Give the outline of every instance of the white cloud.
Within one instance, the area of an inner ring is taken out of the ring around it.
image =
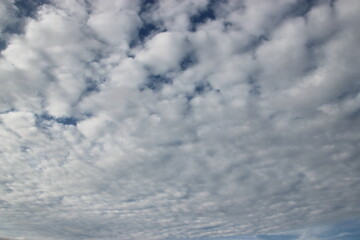
[[[164,0],[160,0],[158,4],[159,6],[153,14],[153,19],[163,22],[167,30],[174,31],[186,31],[189,29],[190,21],[190,17],[194,15],[199,11],[203,10],[206,6],[208,4],[208,0],[197,0],[199,1],[189,0],[182,1],[174,0],[168,1]]]
[[[10,22],[26,22],[22,33],[7,33],[7,44],[0,55],[0,160],[0,221],[6,223],[0,234],[29,239],[170,239],[257,234],[284,231],[313,224],[359,216],[359,163],[358,159],[359,127],[359,61],[358,6],[351,1],[318,2],[303,16],[294,13],[294,4],[289,1],[274,1],[264,4],[252,1],[212,3],[205,1],[160,1],[143,9],[140,1],[56,1],[38,8],[36,18],[16,18],[10,14],[0,19],[1,30]],[[142,39],[138,32],[150,22],[158,27]],[[192,27],[191,16],[203,17]],[[0,6],[15,9],[12,1]],[[208,7],[213,7],[212,17],[205,14]]]
[[[136,54],[136,59],[142,63],[147,67],[149,67],[152,72],[157,75],[160,74],[164,74],[169,71],[175,70],[179,67],[179,63],[187,52],[186,46],[187,47],[184,34],[179,33],[175,32],[163,32],[165,33],[160,33],[155,36],[146,43],[145,49]]]
[[[88,25],[94,29],[99,36],[108,42],[112,44],[118,45],[122,45],[126,42],[130,41],[134,36],[135,32],[140,25],[140,20],[135,11],[118,9],[112,7],[108,9],[102,10],[104,9],[99,10],[95,9],[94,13],[89,17],[88,21]],[[99,2],[100,7],[104,3]]]

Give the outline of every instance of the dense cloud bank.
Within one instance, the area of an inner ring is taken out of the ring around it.
[[[0,4],[0,220],[0,235],[38,239],[167,239],[259,234],[284,231],[317,223],[336,221],[360,216],[360,161],[359,157],[360,123],[360,2],[355,0],[326,1],[286,0],[253,1],[161,0],[157,1],[109,0],[2,0]]]

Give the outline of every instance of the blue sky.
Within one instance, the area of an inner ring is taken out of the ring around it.
[[[360,2],[355,0],[221,0],[1,0],[0,8],[0,239],[49,240],[95,239],[110,240],[245,239],[249,240],[284,239],[300,240],[359,239],[360,199],[360,164],[359,157],[360,127],[360,28]]]

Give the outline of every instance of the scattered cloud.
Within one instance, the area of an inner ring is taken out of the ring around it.
[[[252,239],[271,239],[269,233],[284,232],[323,223],[359,218],[360,178],[359,146],[360,102],[359,3],[351,0],[333,1],[328,0],[306,1],[273,0],[269,1],[178,1],[174,0],[141,1],[34,0],[30,1],[6,0],[0,3],[0,211],[0,235],[29,239],[45,240],[50,239],[185,239],[216,238],[245,235]],[[297,235],[289,234],[286,239],[322,239],[310,230]]]

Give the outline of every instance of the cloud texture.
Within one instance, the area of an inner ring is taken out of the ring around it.
[[[360,161],[359,157],[360,123],[360,2],[355,0],[292,1],[288,0],[252,1],[161,0],[157,1],[69,0],[39,1],[4,0],[0,2],[0,235],[30,239],[175,239],[256,234],[284,231],[313,224],[360,217]]]

